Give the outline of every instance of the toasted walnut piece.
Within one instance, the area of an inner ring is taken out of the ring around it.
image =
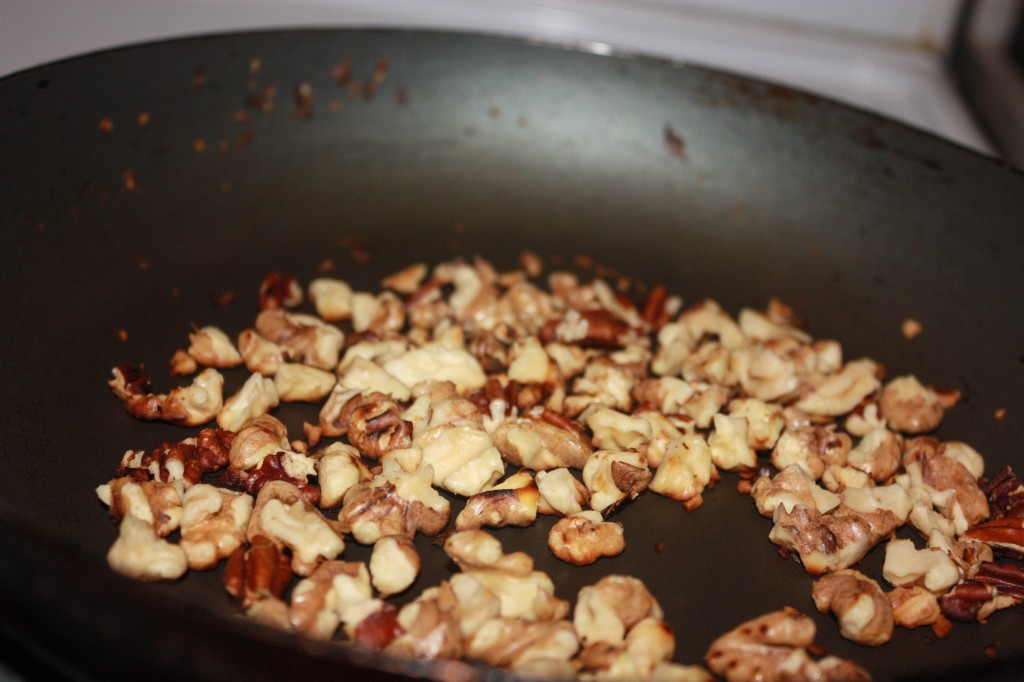
[[[870,675],[851,662],[829,656],[816,661],[808,655],[807,649],[813,645],[816,629],[812,620],[790,607],[766,614],[745,623],[715,640],[711,645],[705,657],[705,663],[710,671],[731,681],[761,680],[765,682],[798,681],[838,681],[849,682],[870,680]]]
[[[710,483],[718,478],[718,473],[712,462],[711,451],[704,439],[697,433],[685,435],[669,444],[664,458],[656,470],[649,488],[659,494],[683,502],[690,512],[703,504],[703,492]]]
[[[523,418],[503,422],[494,430],[493,443],[506,461],[515,466],[521,466],[537,471],[568,467],[581,469],[593,450],[590,441],[574,428],[567,428],[561,422],[552,423],[547,411],[543,411],[537,418]]]
[[[510,349],[507,377],[511,380],[522,384],[537,383],[545,383],[557,379],[557,366],[547,353],[537,337],[531,336],[524,340],[514,343]]]
[[[182,576],[188,570],[188,561],[185,553],[179,546],[171,544],[158,536],[151,523],[130,515],[123,518],[120,524],[119,534],[107,554],[108,565],[116,572],[133,579],[143,581],[174,580]]]
[[[865,398],[881,387],[877,377],[880,371],[879,365],[871,359],[862,359],[849,362],[837,373],[829,376],[814,388],[811,393],[801,399],[795,404],[796,408],[813,415],[838,416],[850,412]]]
[[[539,494],[538,511],[542,514],[555,514],[566,516],[582,511],[589,502],[590,494],[585,485],[572,475],[567,468],[559,468],[538,472],[535,479]]]
[[[420,287],[429,270],[428,265],[424,263],[420,262],[408,266],[384,278],[381,282],[381,286],[385,288],[391,289],[401,294],[410,295],[416,292]]]
[[[308,295],[319,316],[329,322],[334,322],[349,319],[352,313],[352,289],[346,282],[333,278],[316,278],[310,282],[307,288]]]
[[[640,580],[630,576],[612,574],[603,578],[596,583],[582,588],[579,592],[573,614],[573,624],[583,646],[590,646],[600,642],[615,645],[625,644],[626,633],[639,622],[647,618],[662,618],[663,611],[654,597]]]
[[[840,504],[840,497],[818,486],[802,467],[793,463],[770,479],[763,476],[758,478],[750,491],[760,515],[772,517],[780,506],[787,512],[791,512],[797,504],[816,510],[821,515],[829,512]]]
[[[231,445],[229,454],[230,464],[235,469],[248,470],[260,464],[267,455],[289,449],[287,430],[283,423],[269,415],[262,415],[251,421],[238,431]]]
[[[235,348],[227,334],[217,327],[213,326],[204,326],[189,335],[190,343],[187,353],[198,363],[208,367],[225,368],[235,367],[243,363],[243,358],[239,351]]]
[[[330,560],[323,562],[307,577],[299,581],[292,590],[290,607],[288,611],[289,623],[295,631],[307,637],[324,640],[328,640],[332,638],[341,622],[339,610],[341,598],[335,586],[335,578],[340,575],[349,576],[357,576],[362,565],[354,562]],[[371,595],[367,594],[364,598],[368,599]]]
[[[436,343],[409,350],[402,355],[386,361],[383,365],[384,370],[407,386],[411,386],[425,380],[452,381],[459,393],[463,394],[482,388],[486,383],[487,378],[478,361],[468,352],[460,348],[449,348]]]
[[[956,564],[945,552],[935,549],[916,549],[912,540],[895,539],[886,544],[885,559],[883,569],[883,577],[891,584],[898,586],[907,586],[918,584],[936,594],[944,593],[959,581],[961,576]]]
[[[339,367],[338,382],[335,391],[350,389],[364,393],[379,393],[387,395],[398,401],[406,401],[411,397],[409,386],[404,383],[385,370],[373,361],[356,355],[350,362],[343,367]]]
[[[401,301],[393,292],[385,291],[376,295],[364,292],[357,292],[352,295],[351,302],[351,322],[355,333],[369,333],[379,335],[394,334],[401,330],[405,322],[405,310]]]
[[[796,552],[806,571],[813,576],[846,568],[859,562],[876,543],[879,539],[872,532],[868,522],[856,515],[822,515],[812,508],[798,504],[788,512],[783,504],[777,507],[773,517],[774,525],[768,537],[776,545]]]
[[[844,487],[853,487],[862,488],[872,486],[872,479],[863,471],[847,466],[843,466],[831,464],[826,467],[821,479],[821,483],[824,488],[832,492],[837,492]]]
[[[585,464],[582,474],[583,482],[591,493],[590,504],[592,509],[602,514],[610,511],[628,498],[633,500],[648,486],[654,475],[647,466],[646,458],[636,452],[626,451],[602,450],[592,454]]]
[[[255,622],[286,632],[291,632],[293,628],[289,618],[289,606],[283,600],[275,597],[266,597],[255,602],[245,610],[246,617]]]
[[[896,625],[907,628],[915,628],[935,623],[942,614],[937,596],[917,584],[909,587],[897,587],[885,595],[892,607],[894,620]]]
[[[868,432],[855,447],[850,450],[847,459],[849,466],[856,468],[870,475],[875,482],[883,482],[888,480],[899,471],[901,464],[901,439],[894,433],[884,428],[877,428]]]
[[[241,546],[229,557],[223,576],[223,580],[226,591],[233,596],[242,608],[247,609],[258,602],[267,599],[280,599],[292,578],[291,561],[288,555],[266,536],[255,535],[249,538],[249,544]]]
[[[589,677],[596,679],[619,680],[649,680],[657,669],[671,659],[675,649],[675,638],[671,627],[661,619],[648,617],[640,621],[629,629],[623,646],[613,646],[602,642],[588,646],[578,656],[578,662]],[[705,674],[704,680],[710,677]]]
[[[494,483],[504,472],[505,466],[500,454],[494,446],[490,436],[476,423],[466,420],[455,422],[426,429],[412,444],[422,450],[423,463],[430,466],[433,473],[433,484],[450,492],[468,497],[478,493]]]
[[[268,309],[261,312],[255,320],[255,329],[264,338],[283,347],[286,359],[307,364],[320,369],[334,370],[338,363],[341,348],[344,341],[344,334],[336,327],[325,322],[316,316],[298,313],[289,313],[279,309]]]
[[[184,350],[178,349],[173,354],[169,363],[169,372],[171,376],[186,376],[195,373],[198,369],[198,365],[194,359]]]
[[[599,513],[592,511],[583,511],[559,520],[551,529],[548,536],[548,547],[557,558],[577,566],[592,564],[602,557],[618,556],[625,550],[624,530],[621,523],[604,521]]]
[[[748,445],[747,432],[748,428],[746,419],[741,417],[732,417],[719,413],[714,416],[714,430],[708,438],[712,461],[717,468],[734,471],[756,467],[756,452]]]
[[[286,273],[274,271],[267,274],[261,283],[259,291],[258,303],[261,310],[281,308],[295,308],[303,302],[303,290],[295,278]]]
[[[863,645],[879,646],[891,640],[894,628],[893,608],[876,582],[859,572],[851,569],[845,569],[821,577],[814,582],[812,593],[816,608],[823,613],[830,611],[834,614],[839,624],[839,631],[842,636]]]
[[[566,411],[572,416],[579,414],[589,405],[597,403],[628,413],[633,404],[631,393],[639,377],[633,369],[621,366],[605,357],[598,357],[587,364],[582,375],[578,377],[573,384],[572,393],[565,401]]]
[[[347,531],[361,544],[373,544],[381,537],[389,535],[406,535],[411,537],[418,531],[430,535],[436,535],[447,526],[450,515],[450,503],[431,486],[432,469],[428,464],[413,472],[405,472],[393,461],[382,462],[383,471],[371,480],[355,485],[345,494],[339,520]]]
[[[461,570],[465,571],[490,569],[517,575],[527,575],[533,571],[533,559],[527,554],[523,552],[504,553],[500,541],[488,532],[481,530],[468,530],[454,533],[446,538],[444,545],[445,552],[457,563]]]
[[[344,546],[342,538],[312,504],[308,502],[294,485],[283,481],[272,481],[264,485],[258,494],[247,530],[247,536],[250,540],[257,535],[265,535],[280,546],[287,546],[292,552],[292,569],[297,575],[308,576],[322,560],[333,559],[342,553]]]
[[[737,322],[744,336],[749,339],[764,340],[791,338],[802,343],[808,343],[812,342],[812,337],[804,331],[793,325],[794,318],[774,315],[770,312],[762,312],[747,308],[742,308],[737,317]]]
[[[352,446],[336,442],[328,445],[316,455],[318,481],[321,488],[320,507],[327,508],[338,506],[349,489],[358,484],[372,479],[373,475],[363,462],[357,450]]]
[[[180,546],[187,556],[190,568],[197,570],[207,570],[217,565],[221,559],[227,558],[241,546],[245,538],[245,530],[252,512],[253,500],[249,495],[236,493],[205,484],[198,484],[191,487],[183,496],[183,509],[181,521],[181,537]]]
[[[414,546],[413,541],[407,536],[399,535],[381,537],[374,545],[369,563],[372,584],[382,597],[386,597],[403,592],[412,585],[419,574],[421,563],[420,557]]]
[[[258,373],[264,376],[273,376],[284,361],[286,352],[284,347],[263,337],[254,329],[245,329],[238,336],[238,347],[247,369],[251,372]]]
[[[539,489],[528,472],[523,471],[507,480],[472,496],[466,501],[466,505],[457,517],[455,523],[456,530],[478,529],[485,526],[498,528],[509,526],[523,527],[532,524],[536,519],[539,501]]]
[[[273,382],[279,398],[282,402],[318,402],[324,399],[332,390],[336,382],[336,377],[334,373],[303,364],[283,362],[274,376]]]
[[[746,394],[755,399],[766,401],[774,401],[789,400],[797,394],[800,384],[796,363],[776,344],[752,344],[733,351],[729,358],[729,368]]]
[[[463,637],[454,611],[456,607],[454,598],[448,585],[443,582],[440,587],[426,591],[418,598],[402,607],[397,616],[397,623],[403,632],[386,646],[385,651],[400,656],[431,660],[438,659],[460,659],[464,654]]]
[[[199,373],[189,386],[173,388],[168,394],[143,393],[149,388],[149,380],[143,367],[119,366],[112,370],[113,378],[107,382],[115,394],[123,403],[130,414],[140,420],[157,420],[188,427],[201,425],[214,419],[222,407],[224,378],[216,369],[208,368]]]
[[[785,425],[781,407],[757,399],[748,398],[732,400],[728,406],[728,413],[730,417],[743,418],[747,421],[747,442],[750,447],[756,450],[766,450],[774,447]]]
[[[958,461],[943,454],[922,460],[921,467],[922,479],[925,484],[938,491],[953,491],[955,501],[968,526],[973,526],[987,518],[990,512],[986,496],[969,470]],[[948,518],[952,514],[944,510]]]
[[[218,426],[224,429],[238,432],[248,423],[256,418],[267,414],[279,404],[279,395],[275,382],[262,376],[258,373],[253,373],[238,391],[227,400],[217,416]]]
[[[867,399],[844,418],[844,429],[852,436],[862,438],[874,430],[888,427],[885,419],[881,417],[877,403]]]
[[[653,430],[650,422],[639,416],[630,416],[616,410],[595,405],[596,409],[588,409],[579,417],[590,429],[593,434],[591,440],[595,447],[605,450],[638,450],[653,438]]]
[[[468,638],[465,656],[491,666],[521,672],[528,670],[530,665],[540,661],[557,661],[568,662],[578,648],[577,635],[568,621],[537,622],[516,618],[492,618],[486,622]]]
[[[895,378],[886,384],[879,400],[879,406],[882,414],[892,429],[905,433],[916,434],[932,431],[940,424],[945,412],[939,397],[935,392],[921,384],[912,374]]]
[[[412,424],[401,417],[402,410],[390,397],[374,392],[353,397],[341,410],[348,415],[347,435],[350,443],[358,449],[365,456],[377,459],[390,450],[398,448],[408,448],[412,443]],[[339,421],[345,420],[342,416]]]
[[[182,487],[180,483],[153,481],[154,480],[137,482],[130,477],[121,477],[97,488],[96,492],[101,501],[108,505],[112,517],[118,520],[131,516],[150,524],[159,537],[165,537],[178,529],[182,515]]]

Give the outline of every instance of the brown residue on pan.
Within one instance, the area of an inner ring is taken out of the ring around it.
[[[670,125],[666,125],[663,132],[666,147],[671,155],[680,160],[685,160],[684,148],[685,144],[683,138],[675,132]]]

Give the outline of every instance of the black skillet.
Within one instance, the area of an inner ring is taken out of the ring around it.
[[[938,436],[967,441],[985,455],[989,472],[1009,462],[1024,471],[1022,291],[1024,287],[1024,177],[1005,166],[901,125],[791,90],[689,66],[486,37],[408,32],[321,30],[202,37],[109,51],[26,71],[0,81],[0,289],[3,293],[0,514],[0,621],[9,644],[62,675],[78,678],[250,679],[404,675],[456,678],[470,668],[388,660],[335,645],[306,642],[243,621],[219,585],[219,572],[189,575],[178,584],[139,585],[110,574],[103,557],[117,532],[92,490],[109,479],[122,452],[192,435],[180,428],[135,422],[104,385],[114,364],[145,362],[163,391],[174,385],[160,370],[193,325],[217,324],[234,334],[252,321],[258,283],[272,269],[311,280],[326,259],[357,289],[375,289],[381,277],[409,263],[480,254],[505,269],[527,248],[555,267],[581,254],[634,280],[666,284],[690,303],[712,296],[731,312],[778,297],[801,313],[812,335],[842,340],[847,357],[872,356],[890,369],[962,391],[964,399],[947,417]],[[498,532],[507,549],[530,549],[566,599],[607,572],[642,577],[662,603],[678,637],[677,662],[699,663],[711,639],[749,618],[788,604],[814,616],[825,649],[857,661],[880,679],[1012,677],[1024,657],[1024,608],[1000,612],[983,625],[959,625],[941,642],[927,630],[899,631],[889,645],[870,650],[840,639],[831,617],[815,614],[803,568],[780,557],[767,538],[769,527],[727,474],[696,513],[650,494],[617,513],[627,530],[627,552],[582,570],[558,563],[543,546],[547,526]],[[427,568],[413,593],[439,581],[449,569],[439,549],[422,539]],[[907,316],[921,321],[924,333],[910,342],[899,331]],[[880,551],[865,561],[865,571],[879,574]],[[299,411],[283,415],[294,429],[309,415]],[[311,87],[311,98],[292,94],[302,83]],[[366,558],[351,542],[346,557]]]

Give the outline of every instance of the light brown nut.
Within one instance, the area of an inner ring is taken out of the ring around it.
[[[484,527],[528,526],[536,520],[538,510],[539,496],[538,488],[528,471],[524,470],[489,489],[472,496],[467,500],[464,508],[456,518],[455,525],[456,531],[478,529]]]
[[[384,648],[385,652],[400,656],[431,660],[438,659],[460,659],[464,654],[463,637],[454,611],[455,605],[449,590],[443,582],[441,588],[426,593],[419,598],[402,607],[397,616],[397,624],[400,629],[400,634]]]
[[[308,364],[316,368],[333,371],[338,364],[340,353],[344,340],[344,335],[341,330],[315,316],[298,313],[289,313],[279,308],[274,308],[261,311],[255,321],[255,329],[264,338],[284,348],[286,360]]]
[[[350,443],[357,448],[363,455],[377,460],[390,450],[398,448],[409,448],[412,444],[413,424],[402,418],[402,410],[391,398],[379,393],[374,392],[354,397],[344,406],[343,411],[348,414],[346,434]]]
[[[578,643],[575,631],[569,621],[537,622],[515,618],[493,618],[487,621],[468,638],[465,656],[491,666],[521,672],[529,669],[530,664],[539,661],[562,661],[567,663],[577,651]]]
[[[363,462],[357,450],[352,446],[336,442],[330,444],[314,455],[317,463],[317,475],[321,490],[320,507],[325,508],[334,507],[341,503],[345,494],[357,484],[371,480],[373,475],[369,469]]]
[[[169,363],[169,372],[171,376],[185,376],[193,374],[198,370],[198,364],[185,350],[179,349],[174,352]]]
[[[273,382],[279,399],[283,402],[318,402],[324,399],[332,390],[336,382],[336,377],[334,373],[319,369],[305,364],[285,362],[281,364],[274,376]]]
[[[802,425],[786,428],[776,443],[771,456],[772,465],[781,470],[792,464],[798,464],[815,480],[820,479],[829,464],[846,465],[852,443],[851,438],[846,434],[825,426],[817,425]]]
[[[756,457],[756,452],[749,446],[747,435],[748,427],[746,419],[742,417],[733,417],[719,413],[713,417],[714,429],[707,440],[711,453],[712,461],[717,468],[732,471],[756,468]]]
[[[242,470],[248,470],[260,464],[266,456],[291,449],[287,436],[287,429],[282,422],[270,415],[261,415],[244,426],[237,434],[231,444],[229,458],[231,467]]]
[[[562,516],[567,516],[582,511],[589,502],[590,492],[582,482],[580,482],[566,467],[537,472],[535,480],[539,491],[538,512],[542,514],[556,514]]]
[[[940,424],[944,415],[944,410],[939,397],[935,392],[921,384],[912,374],[895,378],[886,384],[879,400],[880,411],[892,429],[905,433],[916,434],[932,431]]]
[[[965,466],[956,460],[942,455],[924,459],[921,463],[922,479],[924,483],[938,491],[953,490],[955,500],[968,526],[973,526],[987,518],[990,512],[986,496],[978,484],[976,479]],[[946,512],[947,518],[951,514]]]
[[[208,570],[217,565],[221,559],[231,556],[245,541],[245,530],[252,512],[253,498],[248,495],[236,493],[206,484],[196,484],[186,491],[182,499],[181,536],[180,547],[184,550],[189,562],[189,567],[196,570]]]
[[[876,582],[856,570],[844,569],[818,578],[813,584],[812,595],[816,608],[823,613],[831,611],[838,621],[840,634],[846,638],[866,646],[879,646],[891,640],[895,623],[893,608]]]
[[[627,631],[646,618],[662,618],[663,611],[655,598],[641,581],[631,576],[613,574],[603,578],[593,585],[586,586],[579,591],[573,615],[573,623],[582,645],[587,647],[599,642],[618,646],[625,643]]]
[[[881,369],[877,363],[869,359],[861,359],[847,363],[838,373],[828,376],[807,395],[798,400],[794,407],[810,414],[825,416],[839,416],[850,412],[865,398],[881,387],[878,377]]]
[[[107,382],[115,394],[123,403],[130,414],[140,420],[158,420],[182,426],[199,426],[214,419],[223,405],[223,391],[224,377],[215,368],[208,368],[196,375],[190,385],[172,389],[167,395],[150,393],[149,379],[141,365],[136,367],[124,365],[113,368],[112,378]]]
[[[394,461],[385,461],[383,465],[384,470],[372,480],[356,484],[345,494],[339,520],[346,532],[350,532],[355,540],[362,544],[373,544],[381,537],[389,535],[406,535],[411,537],[418,531],[430,535],[436,535],[447,526],[450,515],[450,503],[431,486],[432,473],[429,466],[410,472],[403,471]]]
[[[480,492],[494,483],[504,473],[505,465],[489,434],[474,421],[461,420],[454,423],[444,424],[426,429],[412,444],[421,450],[424,465],[429,465],[433,475],[433,484],[450,492],[468,497]]]
[[[955,562],[943,551],[931,548],[918,550],[912,540],[895,539],[886,544],[884,565],[882,576],[891,584],[897,586],[909,586],[917,584],[934,593],[941,594],[953,587],[962,578]]]
[[[873,534],[867,521],[855,515],[834,516],[830,514],[822,515],[812,508],[798,504],[788,512],[782,504],[776,510],[773,517],[774,525],[769,537],[774,544],[794,552],[809,574],[815,575],[850,567],[861,560],[879,539]]]
[[[766,682],[780,682],[784,680],[832,680],[849,682],[870,680],[870,675],[851,662],[829,656],[818,660],[811,659],[807,649],[813,645],[816,629],[812,620],[790,607],[784,609],[766,614],[745,623],[715,640],[711,645],[705,657],[705,663],[710,671],[730,681],[762,680]]]
[[[419,574],[422,563],[411,538],[404,535],[383,536],[374,543],[369,565],[372,584],[382,598],[403,592],[411,586]]]
[[[556,418],[555,413],[543,409],[534,417],[505,421],[497,427],[493,435],[493,443],[505,460],[514,466],[525,467],[535,471],[540,471],[567,467],[581,469],[593,450],[590,440],[575,427]]]
[[[718,472],[712,462],[710,449],[701,435],[694,433],[685,435],[669,444],[664,458],[656,470],[649,486],[655,493],[683,502],[687,509],[691,511],[700,507],[703,502],[703,493],[707,486],[718,479]]]
[[[548,536],[548,546],[554,555],[565,562],[579,566],[592,564],[602,557],[618,556],[625,550],[624,528],[621,523],[604,521],[599,513],[591,511],[584,511],[558,520],[551,529]]]
[[[900,470],[902,442],[899,436],[885,428],[875,428],[866,433],[855,447],[849,450],[847,461],[848,465],[864,472],[871,476],[873,480],[880,483],[888,480]]]
[[[188,569],[188,562],[185,553],[179,546],[171,544],[158,536],[151,523],[130,515],[121,520],[118,537],[107,553],[107,564],[116,572],[133,579],[141,581],[175,580],[183,575]]]
[[[638,622],[629,629],[622,646],[615,646],[602,642],[589,645],[580,652],[577,661],[583,671],[599,679],[626,680],[651,680],[659,668],[664,675],[671,671],[663,666],[670,661],[675,650],[675,638],[671,627],[659,618],[648,617]],[[690,672],[681,668],[672,671],[689,677]],[[710,679],[706,672],[700,679]]]
[[[770,479],[764,476],[760,477],[754,482],[751,493],[759,513],[771,518],[779,507],[783,507],[786,512],[791,512],[797,504],[816,510],[820,514],[825,514],[834,509],[840,504],[840,497],[820,487],[799,464],[791,464]]]
[[[281,364],[285,361],[286,351],[284,347],[263,337],[253,328],[242,330],[238,338],[238,347],[247,369],[251,372],[258,373],[264,376],[274,376]]]
[[[349,319],[352,313],[352,289],[346,282],[333,278],[322,277],[312,280],[307,288],[308,296],[320,317],[329,322],[334,322]]]
[[[653,476],[644,457],[638,453],[627,451],[601,450],[592,454],[584,466],[582,476],[584,482],[591,494],[590,505],[593,510],[603,514],[614,508],[627,499],[634,499],[647,488]]]
[[[893,609],[893,616],[896,625],[907,628],[915,628],[935,623],[942,614],[938,600],[934,594],[920,586],[915,585],[908,587],[897,587],[885,595]]]
[[[97,488],[97,495],[109,508],[111,516],[118,521],[130,516],[150,524],[158,536],[164,538],[179,528],[182,515],[182,484],[152,480],[138,482],[125,475]]]
[[[243,358],[230,339],[222,330],[214,326],[206,326],[196,330],[189,335],[190,345],[187,350],[188,355],[200,364],[208,367],[225,368],[235,367],[242,364]]]
[[[247,529],[247,538],[251,541],[257,535],[266,536],[276,543],[279,548],[286,547],[292,551],[292,569],[297,575],[309,576],[320,562],[336,558],[344,549],[343,539],[321,514],[292,483],[276,480],[265,484],[258,494]]]
[[[279,404],[279,395],[275,382],[257,373],[253,373],[236,393],[226,400],[217,417],[218,426],[223,429],[238,432],[248,423],[256,418],[267,414]]]

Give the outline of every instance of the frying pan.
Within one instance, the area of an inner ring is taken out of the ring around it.
[[[111,477],[122,452],[192,435],[190,430],[132,420],[104,385],[113,365],[146,362],[160,391],[174,385],[159,369],[195,325],[216,324],[233,334],[252,323],[260,279],[275,269],[309,282],[327,262],[356,289],[376,290],[381,277],[409,264],[480,255],[507,269],[529,248],[552,268],[569,266],[580,253],[634,281],[665,284],[691,304],[709,296],[733,313],[778,297],[796,309],[814,337],[839,339],[847,358],[871,356],[893,375],[909,373],[964,394],[937,433],[943,439],[967,441],[985,455],[988,471],[1021,462],[1024,354],[1020,296],[1024,289],[1024,177],[1011,168],[896,123],[796,91],[687,65],[485,36],[374,30],[303,30],[207,36],[111,50],[26,71],[0,81],[0,288],[4,295],[0,529],[0,619],[8,645],[37,667],[68,678],[316,679],[346,676],[503,679],[503,674],[460,664],[401,661],[279,633],[242,619],[220,585],[219,572],[191,573],[176,584],[136,584],[110,573],[103,557],[118,532],[92,491]],[[788,604],[815,618],[821,647],[862,664],[878,679],[1009,678],[1022,668],[1024,609],[1000,611],[985,624],[957,625],[942,642],[926,631],[899,630],[889,645],[870,650],[839,638],[832,618],[814,612],[808,575],[767,541],[769,526],[726,473],[698,511],[648,493],[616,513],[627,531],[627,552],[582,569],[559,563],[544,548],[549,521],[497,533],[507,550],[527,549],[567,599],[608,572],[641,577],[664,607],[678,641],[675,661],[699,664],[711,640],[746,620]],[[420,537],[425,568],[411,595],[437,582],[451,570],[440,549]],[[316,408],[281,411],[294,435]],[[918,339],[903,339],[899,324],[910,316],[924,325]],[[862,570],[878,576],[882,553],[867,557]],[[335,66],[348,63],[352,80],[339,86]],[[348,542],[345,558],[366,559],[366,550]],[[301,104],[291,93],[303,82],[313,94]]]

